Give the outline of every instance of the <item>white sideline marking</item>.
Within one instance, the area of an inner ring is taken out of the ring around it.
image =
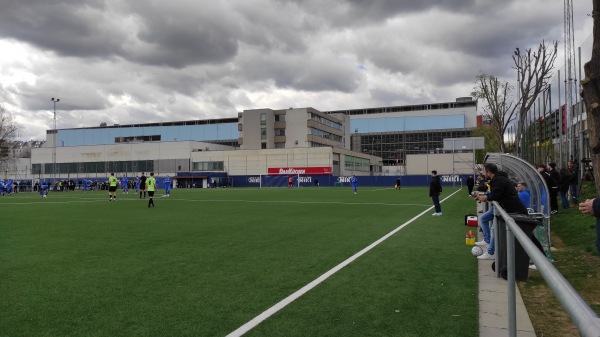
[[[349,264],[369,251],[373,248],[423,215],[433,209],[433,205],[427,209],[398,227],[379,239],[325,273],[295,292],[271,307],[229,334],[225,337],[238,337],[243,335],[271,316],[303,295]],[[443,202],[461,190],[461,188],[442,200],[441,202]]]

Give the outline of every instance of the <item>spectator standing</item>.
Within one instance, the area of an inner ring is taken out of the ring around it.
[[[560,170],[558,188],[561,200],[562,206],[563,209],[567,209],[570,207],[567,196],[570,186],[571,176],[567,168],[563,168]]]
[[[471,175],[467,178],[466,183],[468,190],[468,194],[470,195],[472,194],[475,182],[473,176]]]
[[[542,164],[538,164],[538,171],[544,180],[548,188],[549,193],[551,214],[555,214],[558,213],[558,203],[557,199],[558,191],[558,181],[553,178],[547,171],[546,166]]]
[[[578,191],[579,193],[578,186],[579,182],[578,173],[578,169],[577,165],[573,160],[569,160],[567,166],[568,169],[570,174],[571,179],[569,184],[569,188],[571,196],[571,202],[574,204],[578,204]]]
[[[439,177],[436,170],[431,170],[431,180],[429,190],[429,195],[432,199],[434,206],[436,212],[431,215],[436,216],[441,216],[442,214],[441,206],[439,200],[439,196],[442,192],[442,188]]]

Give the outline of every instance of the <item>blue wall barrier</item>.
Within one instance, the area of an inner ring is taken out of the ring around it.
[[[251,175],[247,176],[229,176],[232,187],[288,187],[288,176],[268,176]],[[317,180],[320,187],[350,187],[350,176],[316,175],[305,175],[301,176],[293,176],[293,187],[312,187],[316,186]],[[356,176],[358,180],[358,186],[386,187],[393,188],[398,177],[396,176]],[[412,186],[429,186],[431,179],[431,175],[411,175],[401,177],[401,184],[403,187]],[[452,186],[460,185],[461,181],[466,181],[467,176],[459,175],[440,175],[442,186]]]

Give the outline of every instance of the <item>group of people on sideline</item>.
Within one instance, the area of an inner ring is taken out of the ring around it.
[[[476,178],[469,177],[466,182],[469,195],[479,202],[497,201],[508,214],[521,214],[526,215],[533,212],[543,212],[543,209],[537,210],[531,203],[532,199],[529,187],[525,181],[516,182],[511,180],[505,172],[500,171],[496,165],[487,163],[484,167],[484,173]],[[569,160],[566,167],[559,169],[556,163],[543,164],[537,165],[537,170],[544,181],[548,189],[547,195],[549,208],[548,214],[553,215],[559,213],[559,205],[565,210],[576,204],[580,211],[585,214],[596,216],[596,248],[600,255],[600,198],[590,199],[583,201],[579,200],[580,185],[578,166],[575,161]],[[494,216],[494,207],[490,204],[488,209],[479,218],[479,225],[483,234],[483,239],[474,243],[485,248],[483,254],[477,258],[481,259],[494,259],[495,248],[494,243],[494,234],[491,226]],[[439,179],[432,178],[430,186],[430,192],[436,211],[433,215],[441,214],[441,209],[436,206],[441,189],[438,185]],[[543,248],[536,237],[531,235],[532,242],[543,252]],[[437,172],[433,171],[431,176],[435,177]],[[478,192],[472,192],[476,188]]]

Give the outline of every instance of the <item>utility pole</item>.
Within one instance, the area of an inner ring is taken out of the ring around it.
[[[565,51],[564,55],[565,59],[565,88],[566,120],[566,137],[569,145],[568,148],[568,158],[575,160],[574,156],[575,138],[575,130],[573,130],[573,114],[575,83],[577,83],[576,77],[575,66],[574,30],[573,19],[573,4],[572,0],[564,0],[564,47]]]

